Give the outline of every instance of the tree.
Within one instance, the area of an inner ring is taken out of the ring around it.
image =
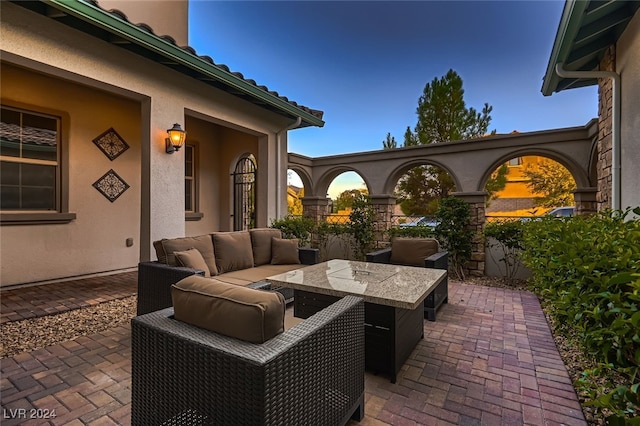
[[[346,210],[353,207],[354,200],[358,198],[363,194],[368,196],[368,190],[365,188],[361,189],[354,189],[346,190],[339,194],[335,201],[335,205],[337,210]]]
[[[299,216],[303,214],[303,208],[301,198],[304,197],[304,188],[300,188],[296,193],[295,187],[288,186],[287,191],[287,205],[288,215]]]
[[[485,190],[488,194],[487,201],[486,203],[488,207],[490,201],[497,198],[497,193],[505,188],[508,180],[507,176],[509,171],[507,164],[504,164],[493,172],[490,178],[485,185]]]
[[[383,140],[383,149],[392,149],[397,148],[397,143],[394,137],[392,137],[390,133],[389,134],[388,132],[385,140]]]
[[[534,198],[535,206],[548,207],[570,206],[574,204],[574,198],[572,193],[576,188],[576,184],[574,179],[570,172],[562,165],[555,161],[547,159],[543,159],[536,164],[528,165],[523,171],[523,175],[529,179],[527,186],[534,192],[542,195]]]
[[[491,118],[492,107],[486,103],[480,113],[473,108],[466,108],[462,79],[454,70],[450,69],[445,76],[427,83],[419,99],[416,111],[418,118],[414,133],[408,127],[404,137],[404,146],[423,145],[469,139],[483,136],[487,133]],[[425,215],[432,214],[437,210],[440,200],[449,196],[456,189],[453,180],[447,172],[436,166],[419,166],[408,171],[398,183],[397,193],[403,213],[410,215]],[[497,186],[491,183],[492,188]]]

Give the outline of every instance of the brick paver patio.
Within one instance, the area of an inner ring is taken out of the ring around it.
[[[393,384],[384,376],[366,375],[366,416],[360,425],[482,425],[586,425],[575,393],[536,297],[527,292],[469,285],[451,282],[449,301],[438,313],[438,322],[424,322],[425,336],[401,371],[397,383]],[[130,327],[124,326],[1,360],[1,425],[109,425],[130,423]],[[20,291],[2,292],[2,309],[14,309],[6,293],[16,296]],[[74,290],[74,299],[97,299],[95,295],[84,296]],[[54,410],[57,417],[46,421],[41,417]],[[115,276],[119,281],[136,281],[132,274],[127,277]],[[55,306],[67,306],[57,298]]]

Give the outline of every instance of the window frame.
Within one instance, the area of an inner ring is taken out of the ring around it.
[[[0,104],[6,108],[29,114],[55,117],[58,121],[58,143],[55,187],[56,191],[56,209],[49,211],[25,210],[14,211],[6,210],[0,210],[0,226],[11,225],[54,224],[68,223],[76,219],[76,214],[69,211],[69,158],[68,154],[70,118],[68,113],[61,111],[39,106],[1,99]],[[38,162],[20,160],[19,162],[38,164]]]
[[[185,167],[185,184],[187,180],[191,180],[191,198],[192,210],[186,210],[186,184],[185,187],[185,221],[197,221],[202,219],[204,215],[199,210],[199,187],[198,164],[198,148],[197,143],[192,142],[190,143],[186,143],[184,147]],[[188,157],[187,153],[190,149],[191,155],[191,177],[188,177],[186,171],[186,164]]]

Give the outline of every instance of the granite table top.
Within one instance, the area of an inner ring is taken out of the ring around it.
[[[356,295],[362,297],[366,302],[412,310],[418,307],[432,290],[446,277],[448,271],[437,269],[334,259],[326,262],[308,266],[288,272],[268,277],[265,279],[274,285],[332,296],[343,297],[347,295]]]

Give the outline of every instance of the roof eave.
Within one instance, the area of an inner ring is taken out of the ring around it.
[[[324,127],[324,121],[312,114],[303,110],[231,73],[226,71],[175,45],[154,34],[145,32],[135,25],[120,19],[91,4],[82,1],[54,0],[42,0],[46,4],[90,23],[133,43],[137,43],[158,54],[218,81],[238,91],[255,99],[259,102],[272,106],[292,118],[300,117],[303,121],[299,127],[313,126]]]
[[[553,92],[558,91],[558,85],[561,79],[555,72],[555,67],[557,63],[565,62],[570,53],[572,42],[580,28],[581,18],[589,3],[585,1],[567,0],[565,4],[556,35],[552,50],[543,81],[542,90],[543,96],[550,96]]]

